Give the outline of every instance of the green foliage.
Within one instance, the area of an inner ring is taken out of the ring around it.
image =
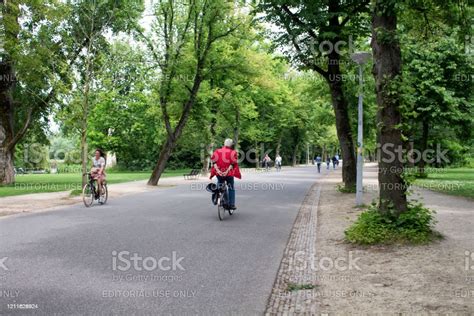
[[[307,290],[314,289],[316,286],[313,284],[303,284],[289,283],[287,286],[287,291],[290,292],[302,290]]]
[[[346,240],[352,243],[361,244],[383,244],[404,243],[417,244],[430,242],[440,235],[432,229],[435,223],[434,212],[425,207],[420,203],[413,202],[409,204],[408,210],[397,217],[389,214],[385,215],[380,212],[375,204],[372,204],[367,210],[360,214],[358,218],[345,232]]]

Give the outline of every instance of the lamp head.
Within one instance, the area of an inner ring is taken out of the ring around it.
[[[372,56],[371,53],[367,52],[356,52],[351,55],[351,59],[355,62],[360,65],[365,64],[371,57]]]

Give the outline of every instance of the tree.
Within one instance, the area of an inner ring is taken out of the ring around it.
[[[43,118],[47,116],[51,105],[55,98],[57,82],[61,75],[61,70],[54,61],[64,61],[56,36],[59,32],[65,11],[63,5],[54,0],[41,2],[24,0],[13,0],[0,2],[0,34],[0,157],[0,184],[12,184],[15,180],[14,173],[15,149],[17,145],[25,137],[32,126],[40,126]]]
[[[76,94],[74,100],[65,106],[64,111],[80,136],[81,162],[83,175],[82,180],[83,186],[87,181],[86,173],[88,168],[87,163],[89,156],[87,139],[90,113],[93,109],[92,96],[97,74],[101,72],[104,65],[102,62],[110,45],[106,37],[106,32],[117,33],[123,31],[127,32],[136,27],[136,21],[143,10],[141,1],[132,2],[109,0],[91,0],[87,1],[70,2],[69,7],[71,16],[63,34],[63,38],[73,52],[78,51],[77,58],[70,60],[72,66],[68,77],[74,84]]]
[[[403,177],[403,163],[398,154],[403,147],[401,125],[400,103],[401,69],[401,51],[397,33],[397,23],[396,0],[377,0],[374,6],[372,20],[372,40],[371,44],[374,58],[373,74],[376,82],[376,96],[378,108],[377,118],[378,126],[378,139],[381,147],[379,161],[379,211],[385,214],[392,213],[396,216],[407,210],[406,186]]]
[[[364,32],[364,24],[360,14],[366,11],[370,1],[354,1],[324,0],[292,1],[268,0],[261,3],[260,9],[266,13],[266,19],[284,30],[276,40],[285,48],[292,60],[307,69],[311,69],[323,77],[329,86],[336,121],[337,133],[342,152],[343,164],[343,180],[347,188],[355,187],[356,177],[356,162],[354,146],[348,111],[348,104],[343,87],[341,66],[343,62],[341,55],[343,40],[345,36]],[[293,46],[293,50],[287,50],[288,43]]]
[[[154,29],[159,37],[160,45],[155,44],[152,37],[147,37],[141,32],[142,37],[152,53],[161,73],[159,84],[159,101],[167,134],[167,138],[161,149],[157,163],[148,182],[149,185],[157,185],[160,178],[189,118],[191,110],[195,104],[202,83],[212,71],[212,61],[208,58],[215,42],[228,36],[238,28],[233,4],[222,0],[213,1],[205,0],[191,1],[187,4],[177,3],[171,0],[162,0],[157,4],[156,9],[157,22]],[[172,112],[179,112],[176,124],[173,123]],[[176,109],[179,102],[182,109]]]

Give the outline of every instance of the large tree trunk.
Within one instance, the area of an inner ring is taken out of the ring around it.
[[[378,180],[380,189],[379,198],[379,209],[382,213],[386,214],[392,211],[397,215],[407,210],[407,203],[405,182],[402,177],[403,162],[398,156],[396,150],[400,150],[403,144],[399,127],[401,116],[399,110],[399,92],[396,84],[401,78],[401,54],[399,42],[396,36],[397,20],[395,9],[395,2],[376,0],[372,21],[372,48],[375,62],[373,72],[376,84],[376,92],[378,108],[377,118],[378,122],[378,134],[381,147],[380,151],[379,172]]]
[[[13,73],[11,64],[7,61],[0,64],[0,78],[5,78],[4,80],[0,80],[0,184],[4,185],[11,184],[15,182],[14,168],[13,164],[14,158],[14,147],[12,144],[14,135],[13,134],[13,102],[11,92],[13,85],[13,81],[11,80]]]
[[[2,47],[5,51],[1,59],[0,66],[0,184],[4,185],[15,183],[14,164],[14,149],[16,144],[15,135],[14,117],[15,113],[12,93],[15,86],[16,80],[13,61],[8,53],[13,50],[12,45],[16,44],[19,28],[18,24],[19,6],[17,2],[5,3],[3,0],[0,6],[2,18],[1,20],[3,31],[0,40],[4,46]],[[3,43],[5,39],[9,40]]]
[[[13,162],[14,153],[13,150],[9,150],[5,147],[0,147],[0,181],[1,179],[0,185],[2,185],[11,184],[15,182],[15,178]]]
[[[341,153],[343,161],[342,170],[342,176],[346,189],[352,189],[356,184],[356,158],[348,109],[348,103],[345,97],[342,82],[343,78],[340,66],[340,54],[334,49],[328,56],[328,82],[332,100],[333,108],[335,113],[337,134],[341,149]],[[341,27],[339,17],[340,9],[340,1],[329,1],[328,7],[329,11],[332,15],[329,19],[329,30],[334,31],[339,31]],[[341,39],[338,34],[333,40],[337,44]]]
[[[340,77],[335,77],[334,81],[330,82],[330,88],[333,106],[335,114],[337,134],[341,149],[341,153],[343,161],[342,170],[342,176],[346,188],[350,189],[354,187],[356,183],[356,158],[355,154],[349,115],[348,114],[348,105],[343,92],[342,83]]]

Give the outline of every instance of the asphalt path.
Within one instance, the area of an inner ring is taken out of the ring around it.
[[[262,314],[265,309],[292,226],[305,195],[318,176],[315,167],[299,167],[264,173],[244,173],[244,180],[236,180],[237,198],[237,209],[233,216],[227,216],[223,222],[218,220],[216,207],[210,204],[210,194],[204,190],[205,182],[192,181],[172,187],[159,188],[153,191],[111,199],[106,205],[89,208],[79,205],[57,210],[25,215],[16,215],[0,219],[0,315],[27,315],[101,315],[232,314]]]

